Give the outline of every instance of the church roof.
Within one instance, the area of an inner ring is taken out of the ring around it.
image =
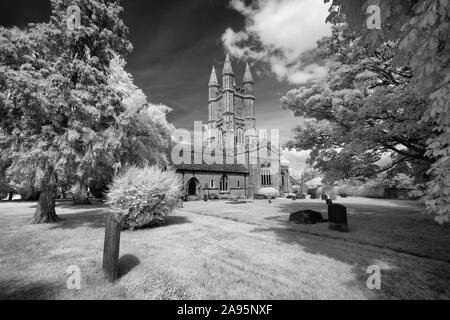
[[[228,53],[226,56],[223,72],[223,75],[228,74],[234,75],[234,70],[233,72],[231,61]]]
[[[249,64],[247,62],[246,67],[245,74],[243,79],[243,83],[254,83],[254,82],[250,68]]]
[[[219,86],[219,84],[215,68],[213,65],[211,76],[209,82],[209,86]]]

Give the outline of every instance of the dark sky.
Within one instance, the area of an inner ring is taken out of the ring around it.
[[[134,46],[134,51],[128,59],[127,70],[134,76],[136,84],[144,90],[152,103],[164,103],[173,109],[168,119],[177,127],[192,130],[194,121],[207,121],[207,108],[208,90],[207,85],[213,63],[221,72],[225,55],[221,40],[221,36],[228,26],[237,31],[242,29],[245,23],[244,17],[229,7],[228,0],[123,0],[122,4],[125,10],[123,18],[130,30],[130,39]],[[281,129],[283,143],[297,121],[290,112],[282,110],[279,99],[292,87],[285,83],[278,82],[274,76],[264,73],[257,75],[257,70],[254,70],[257,119],[258,129]],[[0,0],[0,24],[4,26],[24,26],[30,22],[42,22],[48,20],[50,11],[49,0]],[[243,77],[245,62],[233,60],[238,85]],[[261,68],[255,64],[254,69]]]

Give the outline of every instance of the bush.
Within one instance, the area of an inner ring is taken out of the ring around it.
[[[163,171],[154,166],[151,167],[147,166],[142,168],[136,167],[132,167],[122,174],[115,177],[112,183],[109,187],[109,191],[107,195],[107,204],[111,206],[115,218],[118,222],[122,222],[125,228],[131,230],[148,226],[158,226],[163,224],[167,215],[169,215],[175,209],[182,194],[182,185],[181,180],[174,171]]]
[[[296,194],[301,193],[302,188],[299,186],[298,185],[294,185],[292,188],[294,193]]]
[[[209,195],[209,199],[212,200],[219,200],[220,198],[218,194],[214,193],[210,193]]]
[[[268,199],[273,199],[279,196],[279,191],[274,188],[268,187],[270,188],[262,188],[258,191],[256,195],[259,196],[263,196],[267,198]]]

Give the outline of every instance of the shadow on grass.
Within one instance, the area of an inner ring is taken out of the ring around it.
[[[305,229],[300,227],[292,231],[310,233],[321,236],[341,239],[355,243],[393,250],[399,252],[442,261],[450,263],[450,225],[444,226],[437,224],[431,216],[422,214],[420,209],[412,207],[391,207],[360,204],[347,204],[348,215],[349,233],[332,232],[314,228]],[[295,203],[278,205],[279,211],[283,213],[288,221],[289,213],[297,210],[308,209],[316,210],[322,213],[324,218],[328,218],[327,205],[316,203]],[[272,219],[282,222],[284,218],[282,215]]]
[[[51,229],[75,229],[81,227],[85,227],[92,228],[96,229],[105,227],[105,220],[107,212],[98,210],[98,212],[88,211],[82,211],[78,213],[68,214],[63,214],[58,216],[61,218],[61,221],[52,225]]]
[[[165,228],[172,226],[180,225],[184,224],[191,223],[191,220],[183,216],[169,216],[165,218],[165,221],[163,225],[154,226],[154,225],[145,226],[141,228],[135,230],[135,231],[144,230],[154,229]]]
[[[359,288],[367,298],[436,299],[442,296],[448,298],[450,273],[447,265],[450,261],[449,246],[450,241],[449,228],[437,225],[430,216],[423,216],[417,208],[411,207],[380,207],[362,204],[348,204],[350,233],[333,232],[316,226],[300,227],[288,223],[289,213],[304,209],[310,209],[320,211],[327,218],[327,205],[318,203],[294,203],[277,205],[278,216],[265,218],[279,222],[278,227],[262,227],[254,230],[258,233],[273,233],[282,244],[297,245],[306,252],[316,255],[321,255],[351,265],[355,279],[346,282],[346,286]],[[380,264],[390,267],[382,270],[384,287],[389,289],[374,293],[367,289],[366,282],[369,276],[366,272],[368,266]],[[418,258],[431,260],[423,260],[419,263]],[[417,290],[416,286],[421,286],[421,290]],[[308,237],[310,235],[317,236],[317,238]],[[418,264],[411,267],[411,263]]]
[[[130,272],[136,267],[140,264],[140,261],[136,256],[128,254],[123,256],[119,259],[118,270],[118,275],[119,279],[126,275]]]
[[[40,282],[25,284],[18,281],[0,281],[0,300],[51,300],[57,296],[57,292],[62,288],[58,288],[54,285],[46,283]]]
[[[168,216],[165,221],[165,224],[161,227],[166,227],[170,226],[179,225],[190,223],[191,223],[191,220],[183,216]]]
[[[252,201],[240,200],[238,201],[234,201],[226,202],[226,204],[237,205],[244,204],[248,204],[253,203]]]

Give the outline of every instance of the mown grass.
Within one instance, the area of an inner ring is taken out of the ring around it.
[[[448,299],[450,295],[450,270],[448,260],[448,228],[435,225],[431,217],[421,215],[421,207],[409,204],[400,206],[396,203],[349,204],[351,233],[347,234],[329,233],[325,225],[307,226],[288,225],[285,221],[291,211],[304,207],[320,209],[323,203],[277,200],[271,205],[264,201],[256,201],[245,204],[230,204],[225,202],[189,203],[175,213],[164,227],[123,233],[121,244],[120,280],[111,285],[104,279],[101,268],[104,236],[104,217],[108,209],[100,205],[77,207],[62,203],[58,205],[58,213],[64,220],[56,225],[31,225],[31,219],[35,205],[28,203],[0,203],[0,299],[7,299],[421,299]],[[372,291],[366,288],[367,267],[377,263],[382,269],[382,290]],[[67,290],[65,270],[72,265],[78,265],[82,272],[82,289],[78,291]]]

